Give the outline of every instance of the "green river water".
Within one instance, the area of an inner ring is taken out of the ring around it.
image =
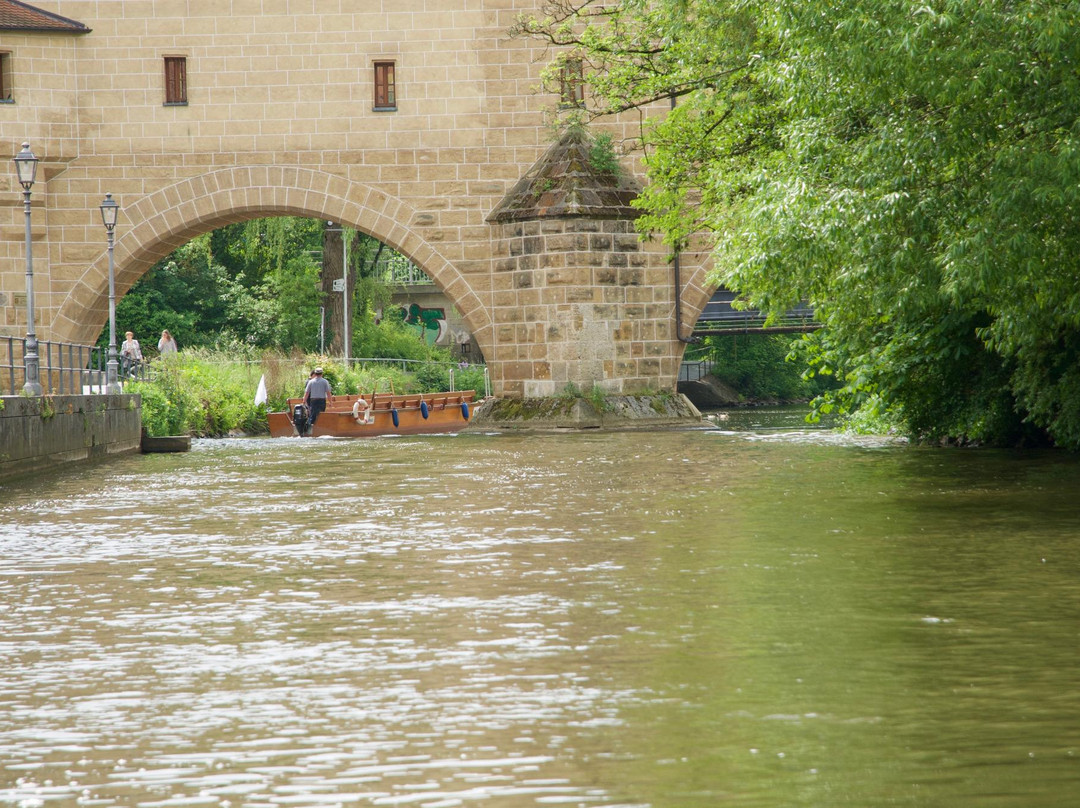
[[[334,440],[258,439],[196,441],[190,454],[131,456],[0,484],[0,806],[452,806],[861,807],[1025,808],[1080,805],[1080,463],[1064,454],[925,449],[807,429],[787,411],[736,412],[712,430]]]

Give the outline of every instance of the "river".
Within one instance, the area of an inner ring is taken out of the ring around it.
[[[1080,795],[1080,461],[1062,454],[927,449],[809,429],[785,413],[750,411],[708,430],[333,440],[196,440],[190,454],[130,456],[0,485],[0,804],[22,806],[413,806],[417,808],[561,806],[644,808],[894,806],[1026,808],[1075,805]]]

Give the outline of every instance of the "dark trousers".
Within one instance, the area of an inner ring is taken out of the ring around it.
[[[314,426],[318,415],[326,409],[326,398],[309,398],[309,408],[310,412],[309,421],[310,425]]]

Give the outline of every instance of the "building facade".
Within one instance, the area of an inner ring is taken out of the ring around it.
[[[116,288],[120,296],[157,261],[196,235],[230,223],[263,216],[300,215],[341,222],[380,239],[422,268],[460,313],[490,365],[494,392],[500,396],[553,395],[570,383],[621,392],[673,389],[684,346],[675,332],[676,301],[669,256],[661,245],[638,242],[630,225],[571,211],[549,211],[537,220],[493,221],[492,214],[553,146],[558,97],[539,89],[541,70],[551,57],[539,43],[506,36],[516,17],[539,6],[528,0],[404,0],[346,3],[339,0],[57,0],[32,6],[1,0],[0,16],[0,137],[12,158],[26,141],[41,162],[32,195],[33,280],[38,338],[81,343],[95,341],[108,317],[107,243],[97,207],[108,192],[123,206],[116,232]],[[0,175],[0,335],[21,336],[26,326],[24,222],[21,191],[12,168]],[[701,264],[683,257],[680,321],[692,323],[711,293]],[[618,144],[634,134],[633,121],[603,123]],[[631,174],[637,162],[631,154],[622,161]],[[596,258],[605,248],[619,256]]]

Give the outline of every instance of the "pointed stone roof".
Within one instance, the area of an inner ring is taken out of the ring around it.
[[[605,219],[636,219],[641,214],[629,204],[641,192],[640,184],[623,172],[600,171],[593,167],[589,157],[594,140],[579,128],[568,131],[533,165],[489,215],[486,220],[495,223],[562,217],[581,217]]]
[[[0,0],[0,30],[15,31],[32,31],[55,32],[88,33],[91,29],[79,22],[14,0]]]

